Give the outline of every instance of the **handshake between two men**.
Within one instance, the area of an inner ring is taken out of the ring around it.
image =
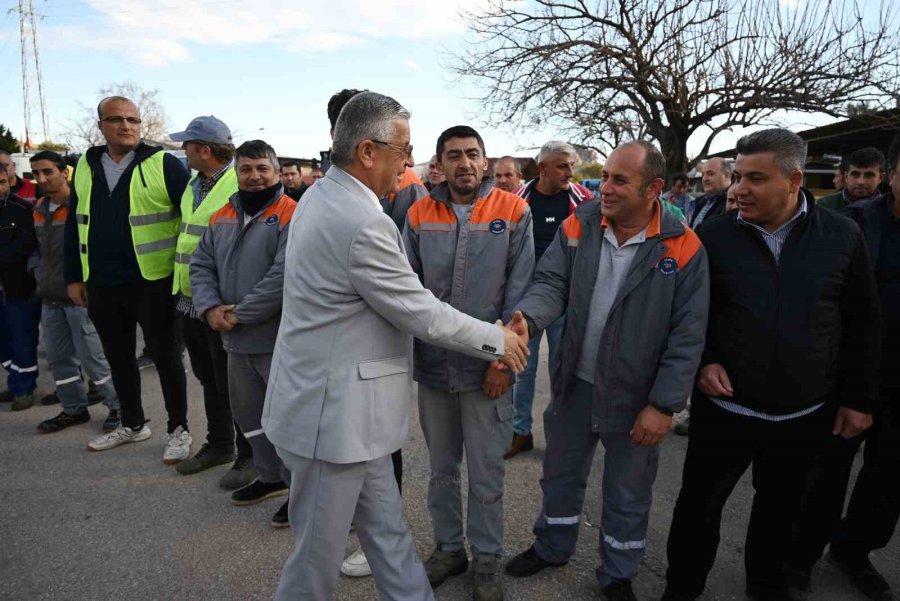
[[[501,320],[497,320],[496,324],[504,332],[504,354],[500,359],[490,364],[485,373],[482,388],[483,393],[491,398],[497,398],[506,393],[513,381],[512,374],[521,372],[527,365],[529,352],[528,345],[529,339],[527,323],[521,311],[515,311],[511,320],[504,326]]]

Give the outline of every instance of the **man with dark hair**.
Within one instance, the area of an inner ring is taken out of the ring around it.
[[[819,473],[813,488],[807,495],[793,563],[801,579],[801,588],[808,584],[812,567],[818,561],[826,544],[830,544],[830,556],[834,564],[847,574],[862,593],[875,601],[894,599],[887,582],[869,560],[869,552],[886,547],[891,539],[900,516],[900,388],[893,370],[900,355],[900,134],[893,139],[888,154],[891,192],[878,198],[850,204],[844,210],[860,227],[872,258],[885,326],[882,337],[880,408],[873,414],[873,427],[859,436],[848,440],[837,436],[831,441],[819,462]],[[864,464],[857,477],[845,516],[841,519],[854,458],[863,440],[865,444]]]
[[[851,439],[869,427],[877,393],[880,325],[877,293],[865,243],[858,229],[850,220],[816,206],[810,193],[801,187],[807,144],[787,129],[767,129],[741,138],[737,144],[735,193],[739,209],[704,221],[698,233],[710,257],[711,301],[705,347],[692,403],[691,431],[682,481],[669,535],[666,601],[696,599],[704,590],[707,576],[715,561],[723,507],[742,474],[752,465],[755,492],[745,548],[747,592],[757,600],[792,600],[786,564],[791,555],[791,535],[801,507],[806,481],[821,447],[832,434]]]
[[[847,159],[847,167],[844,173],[845,186],[840,192],[821,198],[816,204],[834,210],[840,210],[854,203],[877,198],[882,195],[878,189],[884,176],[885,168],[885,158],[882,152],[873,146],[854,151]]]
[[[556,320],[564,311],[567,315],[559,359],[553,365],[551,404],[544,413],[547,447],[543,463],[543,503],[534,527],[535,544],[506,564],[506,573],[521,578],[568,562],[575,550],[588,475],[598,442],[605,447],[600,544],[601,565],[595,573],[607,601],[634,601],[632,584],[643,555],[661,443],[668,432],[673,414],[684,407],[702,351],[708,305],[708,273],[705,253],[697,237],[657,200],[664,184],[665,161],[659,150],[647,142],[630,142],[615,148],[602,169],[600,199],[583,203],[564,221],[540,263],[531,286],[518,306],[533,334]]]
[[[307,187],[302,180],[301,167],[297,161],[291,160],[281,161],[281,178],[285,191],[286,196],[298,201]]]
[[[414,355],[414,378],[418,383],[419,418],[429,452],[431,470],[427,503],[432,518],[435,549],[424,565],[433,588],[451,576],[466,572],[469,564],[465,548],[460,487],[460,468],[464,448],[469,476],[467,524],[465,530],[474,557],[474,597],[477,601],[502,600],[503,594],[498,572],[503,550],[503,505],[504,451],[512,431],[511,373],[485,361],[442,349],[417,338]],[[446,182],[435,187],[427,197],[415,203],[409,211],[403,237],[409,262],[424,284],[438,298],[462,312],[485,321],[511,320],[514,308],[530,282],[535,265],[530,209],[521,197],[495,187],[492,178],[484,177],[488,162],[481,136],[470,126],[454,126],[441,133],[437,142],[437,153]]]
[[[33,215],[39,258],[34,274],[36,281],[36,296],[42,300],[41,316],[44,344],[48,363],[56,385],[56,391],[62,410],[58,415],[40,423],[36,428],[43,433],[53,433],[68,427],[88,422],[91,418],[88,410],[89,398],[83,385],[82,369],[95,383],[95,392],[108,407],[109,413],[102,427],[104,432],[114,431],[120,425],[118,397],[112,382],[108,363],[103,351],[101,342],[85,308],[74,305],[68,296],[64,275],[64,227],[67,217],[70,188],[67,178],[67,166],[59,154],[44,150],[30,157],[30,164],[40,186],[47,194],[36,201]]]
[[[236,149],[234,166],[238,188],[210,218],[190,261],[190,282],[196,314],[204,319],[212,330],[221,333],[221,344],[227,352],[228,397],[234,417],[253,449],[252,457],[258,478],[231,494],[235,505],[250,505],[288,493],[290,475],[262,429],[263,406],[281,314],[287,234],[297,202],[284,194],[275,150],[260,139],[244,143]],[[271,520],[274,527],[288,527],[288,504],[286,501]],[[230,453],[220,453],[222,460],[230,460]]]
[[[502,190],[514,193],[521,187],[522,172],[516,159],[510,156],[504,156],[497,160],[494,166],[494,179],[496,187]]]
[[[731,183],[733,169],[731,164],[723,158],[715,157],[706,161],[701,170],[704,195],[697,199],[689,223],[690,227],[696,229],[704,220],[725,212],[726,198],[726,191]]]
[[[576,210],[577,206],[593,197],[591,191],[574,181],[574,167],[577,156],[576,150],[572,145],[562,141],[551,141],[543,145],[538,156],[538,177],[530,181],[515,192],[529,204],[533,218],[535,264],[539,262],[544,252],[553,242],[561,223]],[[520,453],[533,449],[532,412],[541,341],[545,331],[534,332],[529,344],[530,355],[527,368],[517,377],[514,388],[514,405],[513,434],[504,457],[508,459]],[[562,335],[565,319],[564,314],[545,327],[549,349],[548,372],[552,374],[558,358],[559,344]]]
[[[157,370],[168,417],[164,464],[174,464],[188,457],[192,440],[187,425],[186,379],[178,342],[175,300],[172,293],[176,246],[180,224],[180,200],[190,175],[179,160],[159,147],[147,146],[141,138],[141,118],[138,106],[124,97],[109,97],[98,103],[98,126],[108,144],[87,149],[71,176],[73,184],[65,232],[65,274],[68,295],[76,305],[86,307],[103,343],[121,406],[121,427],[88,443],[88,449],[95,451],[108,450],[123,444],[144,441],[152,435],[142,408],[140,375],[135,357],[136,327],[140,323],[149,352]]]
[[[832,182],[836,191],[840,192],[846,187],[846,174],[850,164],[848,162],[849,156],[843,156],[834,171]]]
[[[3,393],[3,401],[12,402],[12,410],[17,411],[31,408],[38,375],[37,355],[38,332],[41,304],[33,295],[35,281],[28,268],[29,260],[37,247],[31,205],[10,192],[9,178],[5,169],[0,169],[0,363],[8,372],[7,382],[8,390]]]
[[[687,192],[688,184],[688,176],[684,173],[678,173],[673,176],[672,187],[669,191],[663,194],[661,198],[679,208],[689,221],[693,208],[693,197]]]
[[[220,481],[220,486],[229,491],[248,485],[256,475],[252,463],[252,449],[239,428],[234,425],[228,391],[227,354],[223,348],[220,334],[211,328],[194,306],[190,278],[191,259],[214,214],[226,205],[238,189],[237,177],[233,167],[234,144],[230,130],[226,124],[214,116],[200,116],[191,121],[185,131],[170,134],[171,140],[182,143],[189,168],[198,172],[188,183],[181,198],[182,227],[177,240],[172,293],[176,295],[179,322],[194,374],[202,385],[205,412],[208,424],[206,441],[194,457],[180,463],[175,469],[182,474],[193,474],[234,460],[233,466]],[[235,442],[238,451],[235,459]]]
[[[11,188],[10,193],[27,202],[33,205],[37,198],[41,193],[37,186],[26,178],[17,176],[15,165],[9,152],[0,149],[0,170],[5,169]]]
[[[407,165],[396,186],[379,200],[383,210],[394,222],[399,232],[403,230],[408,209],[419,199],[427,196],[427,191],[411,167]],[[330,134],[334,137],[334,129],[341,111],[348,101],[365,90],[345,89],[331,96],[328,105],[328,115],[331,127]],[[342,566],[341,570],[344,575],[356,577],[367,576],[372,573],[361,548],[348,557]],[[403,469],[402,450],[398,448],[391,456],[395,475],[398,486],[402,492],[402,481]],[[387,141],[376,141],[384,146]]]

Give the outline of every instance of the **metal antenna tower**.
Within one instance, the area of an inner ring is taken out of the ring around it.
[[[30,36],[32,44],[41,113],[44,140],[49,140],[49,116],[46,105],[39,49],[39,41],[33,0],[19,0],[19,11],[23,97],[25,128],[25,139],[28,140],[31,129],[31,101],[28,66],[28,53],[29,47],[28,40]]]

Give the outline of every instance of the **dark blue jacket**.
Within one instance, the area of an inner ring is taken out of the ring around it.
[[[33,224],[32,208],[28,203],[12,194],[4,201],[0,201],[0,283],[7,298],[26,298],[32,295],[36,282],[27,269],[28,260],[37,247],[37,241]]]
[[[708,254],[711,278],[710,311],[706,345],[701,366],[718,362],[726,369],[734,390],[733,402],[756,411],[778,415],[790,414],[826,402],[869,413],[877,407],[881,333],[880,304],[866,244],[857,226],[844,216],[817,206],[808,195],[808,211],[789,233],[777,263],[758,230],[738,222],[736,210],[703,221],[697,232]]]
[[[135,254],[129,221],[130,205],[129,192],[132,176],[140,176],[139,164],[157,152],[163,152],[161,147],[151,146],[141,142],[135,149],[135,158],[123,173],[114,190],[109,190],[101,160],[102,154],[107,150],[106,146],[91,147],[86,153],[87,160],[93,171],[90,224],[88,236],[90,277],[90,285],[98,287],[114,287],[128,285],[142,278]],[[65,236],[65,283],[82,282],[83,278],[78,238],[77,224],[75,218],[78,201],[76,188],[72,185]],[[174,156],[166,154],[163,165],[167,192],[174,209],[180,213],[181,197],[189,180],[189,175],[180,161]],[[75,181],[74,170],[71,181]]]

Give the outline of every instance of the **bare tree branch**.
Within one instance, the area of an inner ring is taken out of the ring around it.
[[[519,2],[492,1],[484,11],[468,14],[471,41],[464,52],[454,55],[451,66],[462,82],[475,80],[481,93],[475,98],[484,109],[484,122],[505,122],[514,127],[551,126],[573,136],[581,144],[604,150],[630,138],[648,137],[658,141],[673,172],[687,168],[687,142],[693,135],[704,136],[700,158],[704,158],[717,135],[732,129],[764,122],[780,111],[789,110],[844,116],[849,102],[861,102],[871,108],[894,106],[900,98],[900,36],[895,35],[900,23],[884,0],[822,0],[789,7],[776,0],[540,0]]]

